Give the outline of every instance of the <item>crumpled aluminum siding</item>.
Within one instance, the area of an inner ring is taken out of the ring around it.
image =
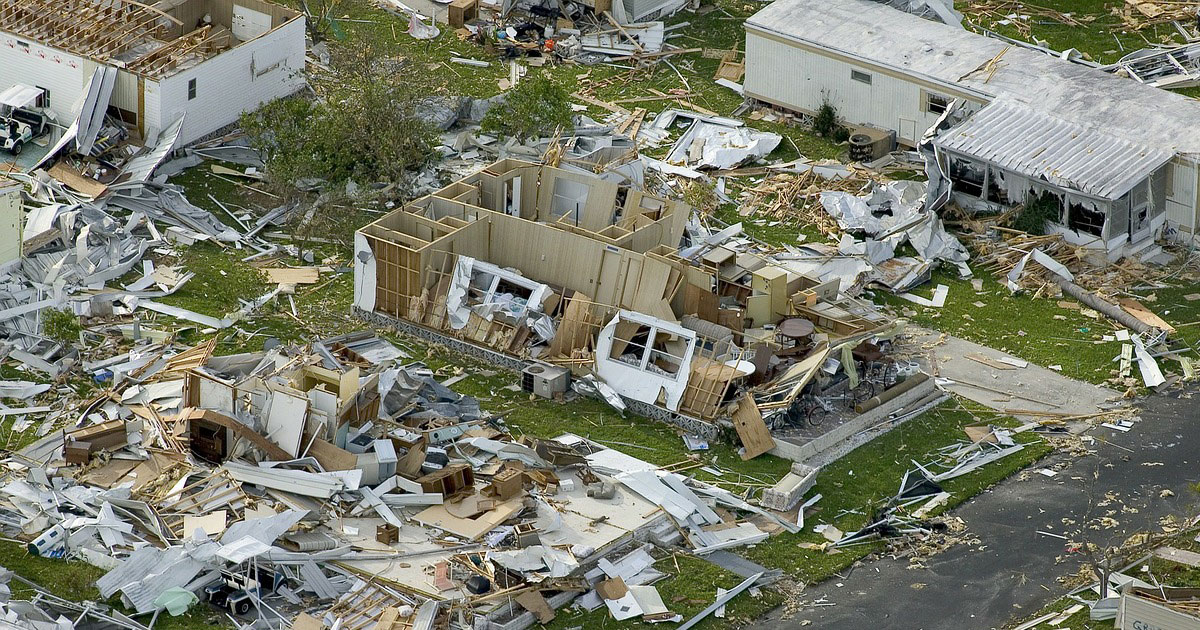
[[[1006,99],[1000,99],[987,106],[956,127],[935,138],[934,146],[981,159],[1018,174],[1047,181],[1061,187],[1076,190],[1094,197],[1116,200],[1173,158],[1173,153],[1121,139],[1107,133],[1062,120]]]
[[[138,614],[153,612],[156,608],[153,602],[165,591],[177,586],[181,587],[187,584],[208,566],[190,557],[182,545],[165,549],[146,547],[137,550],[120,565],[98,580],[97,587],[106,598],[119,591],[124,593]]]

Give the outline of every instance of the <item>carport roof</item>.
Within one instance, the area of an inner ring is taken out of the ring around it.
[[[1094,197],[1113,200],[1119,198],[1173,158],[1173,152],[1122,139],[1104,131],[1060,119],[1017,102],[1001,99],[988,105],[962,123],[938,136],[934,141],[936,147],[975,157],[1017,174],[1044,181]]]

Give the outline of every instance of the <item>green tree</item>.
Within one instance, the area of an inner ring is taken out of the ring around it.
[[[506,93],[503,103],[492,107],[481,121],[481,128],[486,133],[515,138],[519,140],[549,136],[560,128],[569,129],[572,125],[572,112],[570,107],[569,94],[566,89],[546,76],[540,75],[535,77],[527,77]]]
[[[812,126],[813,131],[820,136],[828,138],[833,137],[837,131],[841,126],[838,120],[838,116],[835,108],[826,97],[813,119]]]
[[[438,88],[428,80],[429,73],[415,69],[409,62],[390,60],[380,45],[369,41],[332,47],[332,71],[308,78],[317,98],[295,98],[278,100],[242,117],[241,124],[254,146],[263,154],[269,183],[278,190],[293,192],[296,182],[313,177],[337,184],[350,180],[362,183],[387,182],[403,189],[411,178],[405,175],[425,164],[431,157],[437,136],[435,128],[421,114],[421,106]]]

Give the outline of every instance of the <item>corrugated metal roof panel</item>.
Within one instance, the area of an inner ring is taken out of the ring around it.
[[[934,141],[937,147],[976,157],[1018,174],[1042,180],[1098,198],[1117,199],[1173,158],[1172,152],[1131,142],[1102,131],[1059,119],[1016,102],[1000,99],[987,106],[956,127],[941,134]]]
[[[119,591],[125,595],[139,614],[155,611],[154,600],[169,588],[186,585],[208,565],[189,556],[185,547],[177,546],[165,549],[146,547],[137,550],[119,566],[97,580],[97,587],[106,598]]]
[[[167,551],[148,546],[136,550],[118,566],[97,580],[96,584],[102,596],[107,599],[113,595],[122,587],[145,577],[158,564],[160,557]]]

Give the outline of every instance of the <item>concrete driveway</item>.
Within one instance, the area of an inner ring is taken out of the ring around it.
[[[931,347],[927,354],[918,357],[923,369],[931,372],[930,355],[936,362],[938,376],[956,383],[941,383],[944,389],[993,409],[1005,411],[1015,410],[1048,411],[1073,414],[1090,414],[1112,406],[1110,402],[1120,399],[1119,393],[1108,388],[1074,380],[1057,371],[1030,363],[1020,368],[1003,363],[1002,359],[1017,361],[1012,355],[956,337],[947,335],[938,343],[943,334],[933,331],[917,329],[912,332],[912,341],[918,346]],[[966,358],[967,355],[981,357],[994,365]]]
[[[803,598],[810,602],[822,597],[833,606],[808,607],[789,620],[772,620],[782,628],[810,627],[852,630],[960,630],[964,628],[1002,628],[1016,617],[1027,616],[1065,592],[1055,578],[1077,572],[1085,559],[1064,549],[1064,540],[1035,533],[1040,530],[1069,535],[1078,529],[1089,509],[1090,480],[1098,472],[1095,494],[1115,493],[1116,499],[1101,510],[1112,510],[1118,525],[1095,538],[1098,544],[1113,544],[1138,531],[1160,531],[1159,519],[1169,514],[1190,516],[1198,500],[1188,486],[1199,478],[1195,402],[1159,396],[1143,401],[1143,421],[1127,434],[1101,428],[1088,432],[1097,438],[1094,456],[1078,457],[1060,452],[1051,455],[1037,467],[1065,465],[1053,479],[1037,474],[1013,476],[954,511],[983,543],[977,546],[958,546],[929,559],[927,569],[909,570],[907,560],[882,559],[863,562],[844,577],[810,587]],[[1161,498],[1162,489],[1170,489],[1175,496]]]

